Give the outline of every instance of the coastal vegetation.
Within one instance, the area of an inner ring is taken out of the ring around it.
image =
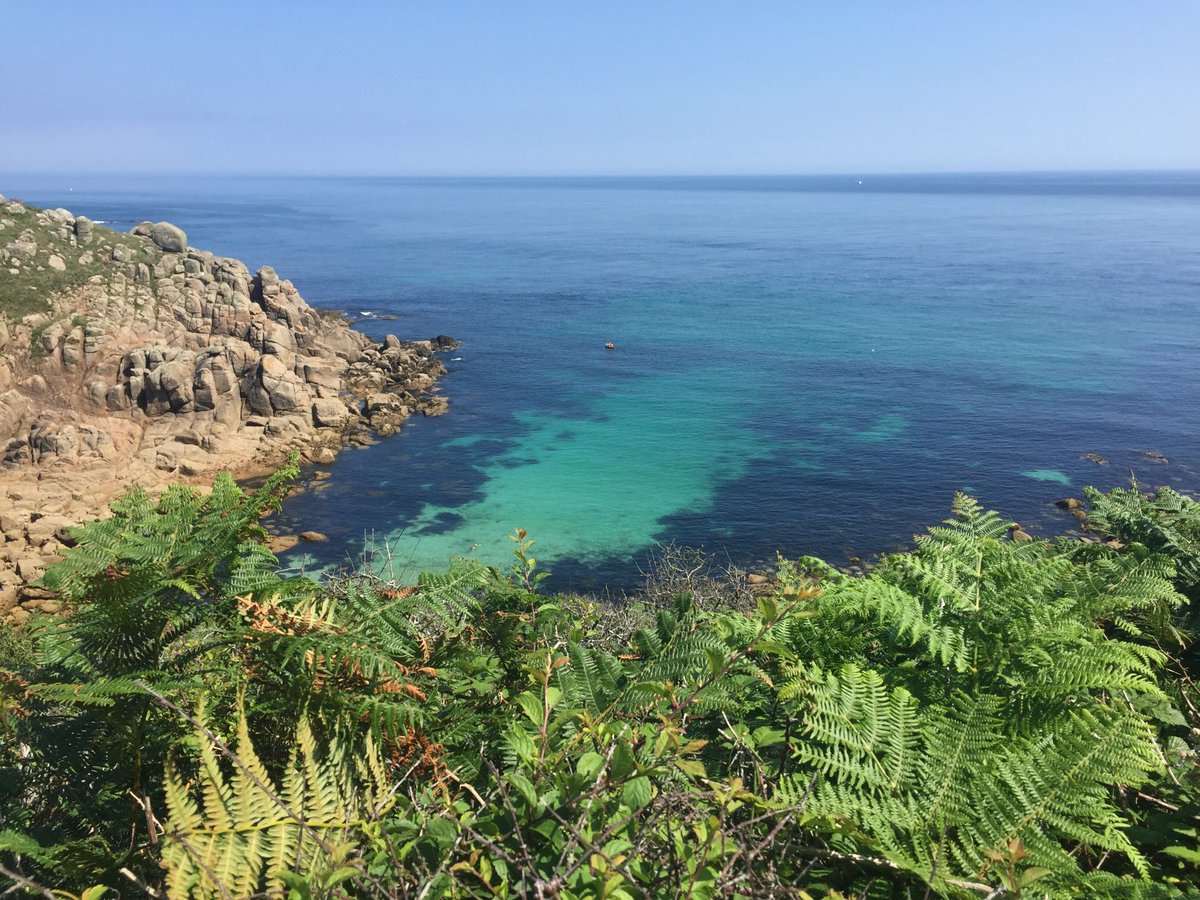
[[[42,580],[71,614],[39,616],[4,634],[0,671],[0,874],[31,895],[279,896],[510,897],[1167,897],[1192,895],[1200,883],[1195,730],[1200,724],[1189,602],[1200,588],[1200,506],[1172,490],[1089,492],[1089,540],[1032,540],[966,495],[956,496],[948,520],[858,578],[811,558],[780,560],[772,585],[696,591],[657,572],[652,591],[621,604],[543,594],[532,539],[518,530],[507,572],[463,558],[403,586],[359,574],[320,583],[280,574],[260,520],[284,498],[297,469],[290,464],[251,494],[221,475],[208,495],[177,485],[156,499],[136,487],[112,506],[112,517],[73,529],[70,547]]]

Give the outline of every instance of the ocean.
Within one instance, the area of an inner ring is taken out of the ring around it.
[[[0,191],[38,205],[64,207],[125,229],[143,219],[172,221],[186,230],[191,245],[278,269],[312,305],[343,309],[375,338],[454,335],[464,346],[445,356],[448,416],[411,420],[400,435],[340,455],[326,477],[286,503],[281,526],[323,531],[331,540],[286,555],[288,565],[321,571],[370,557],[400,581],[466,553],[507,568],[513,529],[527,529],[552,590],[619,591],[635,587],[650,554],[662,543],[696,546],[746,568],[766,568],[777,556],[818,555],[838,564],[908,546],[914,534],[946,517],[954,491],[965,490],[1037,536],[1062,533],[1076,525],[1053,501],[1130,482],[1200,490],[1200,173],[994,174],[990,175],[542,179],[2,177]]]

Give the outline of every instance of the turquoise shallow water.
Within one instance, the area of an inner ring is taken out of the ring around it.
[[[1051,501],[1090,482],[1108,487],[1130,477],[1197,488],[1200,422],[1200,174],[880,176],[858,178],[481,180],[327,179],[3,179],[3,192],[129,225],[143,218],[175,220],[196,245],[278,268],[312,303],[372,314],[358,324],[376,336],[453,334],[465,345],[447,358],[451,415],[413,423],[398,437],[340,456],[325,484],[288,502],[286,523],[329,533],[331,542],[306,548],[318,566],[354,561],[371,541],[390,546],[392,565],[406,574],[469,551],[496,563],[508,559],[512,529],[528,528],[558,587],[626,587],[654,542],[677,539],[756,565],[778,551],[840,558],[894,548],[945,514],[953,491],[964,487],[1034,531],[1071,527]],[[1105,467],[1080,457],[1089,451],[1110,459]],[[1165,453],[1170,464],[1152,463],[1145,450]]]
[[[408,527],[420,540],[420,559],[445,559],[474,547],[480,557],[497,564],[507,560],[509,548],[494,541],[516,520],[554,555],[589,564],[602,564],[609,556],[630,557],[646,546],[647,536],[657,534],[664,512],[712,513],[717,489],[745,475],[749,461],[766,454],[748,430],[737,426],[737,404],[705,394],[701,377],[676,376],[636,380],[610,393],[579,399],[588,412],[583,416],[520,411],[513,418],[521,438],[477,469],[487,485],[481,496],[449,509],[439,504],[426,505]],[[695,423],[708,420],[708,427],[696,428]]]

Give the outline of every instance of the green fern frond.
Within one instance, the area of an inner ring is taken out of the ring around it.
[[[368,742],[363,751],[366,761],[353,766],[336,740],[322,754],[305,717],[297,725],[294,748],[279,783],[273,779],[255,751],[243,713],[237,726],[236,762],[222,761],[204,732],[197,733],[200,744],[199,786],[186,783],[174,764],[167,769],[166,790],[168,817],[164,827],[163,863],[167,870],[167,891],[172,898],[204,898],[224,895],[247,896],[265,888],[279,887],[278,872],[293,870],[311,871],[328,862],[330,846],[353,843],[364,824],[382,810],[386,783],[380,780],[385,770],[372,743]]]
[[[803,765],[819,772],[825,781],[842,784],[859,791],[893,793],[913,778],[917,746],[920,739],[916,700],[902,688],[890,690],[877,673],[863,670],[851,663],[835,674],[812,670],[807,680],[788,690],[786,697],[804,700],[803,733],[807,740],[797,744],[796,759]]]

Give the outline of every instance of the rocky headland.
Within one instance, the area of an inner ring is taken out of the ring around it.
[[[183,230],[167,223],[141,223],[129,233],[117,232],[61,209],[39,210],[0,196],[0,617],[22,622],[33,608],[56,612],[56,603],[31,584],[69,541],[68,527],[105,513],[108,503],[132,484],[155,492],[174,480],[209,482],[218,470],[245,477],[272,468],[294,450],[312,462],[329,462],[345,443],[368,441],[370,433],[393,434],[412,414],[439,415],[448,407],[435,382],[446,371],[435,353],[458,345],[450,338],[406,342],[390,335],[382,345],[353,330],[341,315],[309,307],[292,283],[265,266],[252,274],[242,262],[189,247]]]

